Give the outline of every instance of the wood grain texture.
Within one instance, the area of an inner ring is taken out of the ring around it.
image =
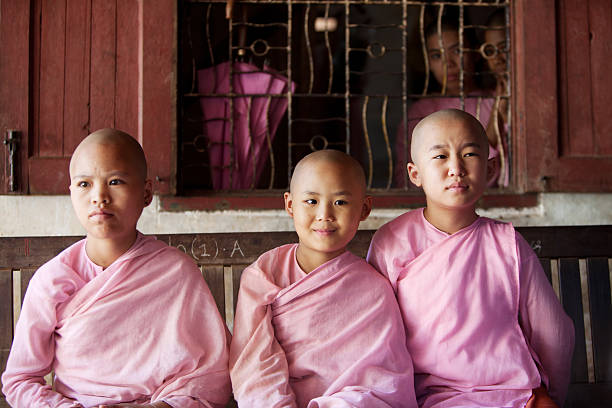
[[[608,268],[608,258],[594,258],[588,260],[588,284],[594,358],[594,366],[595,382],[612,382],[612,305],[610,281],[610,276]]]
[[[0,6],[0,59],[0,102],[0,137],[4,140],[6,129],[16,129],[21,132],[16,171],[18,193],[22,194],[27,193],[28,177],[27,165],[30,131],[29,111],[30,107],[30,85],[29,81],[30,63],[30,30],[30,23],[31,13],[30,2],[22,1],[1,1]],[[0,193],[6,193],[10,191],[9,186],[8,149],[1,145],[0,152]]]
[[[97,129],[115,126],[116,65],[116,1],[98,0],[92,0],[91,35],[91,65],[90,94],[90,127],[92,131]]]
[[[65,83],[64,128],[62,151],[62,156],[69,157],[83,138],[89,134],[89,92],[91,48],[91,0],[68,2],[66,12],[66,40],[65,63],[65,75],[68,80]]]
[[[64,128],[64,92],[65,70],[66,20],[66,0],[41,0],[41,21],[40,65],[38,68],[40,77],[39,92],[40,97],[38,110],[39,118],[39,126],[37,140],[37,149],[34,155],[40,157],[56,157],[61,156],[62,152]]]

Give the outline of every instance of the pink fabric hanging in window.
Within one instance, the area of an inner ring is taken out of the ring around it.
[[[231,128],[230,98],[225,96],[219,97],[201,97],[200,102],[204,123],[204,134],[208,141],[208,151],[214,190],[225,189],[247,189],[256,187],[266,162],[275,133],[288,105],[287,98],[267,95],[280,95],[288,93],[288,80],[281,75],[267,70],[264,66],[264,71],[251,64],[240,62],[226,62],[198,71],[198,89],[201,94],[228,94],[230,90],[230,66],[232,70],[232,93],[246,96],[233,98],[233,136]],[[295,88],[292,82],[291,91]]]

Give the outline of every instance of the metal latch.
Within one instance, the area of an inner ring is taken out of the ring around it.
[[[17,147],[19,140],[19,130],[9,129],[6,132],[6,138],[3,142],[4,146],[5,144],[9,150],[8,159],[8,188],[11,193],[17,191],[17,185],[15,173],[16,173],[16,167]]]

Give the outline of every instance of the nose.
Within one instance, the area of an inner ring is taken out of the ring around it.
[[[456,159],[451,159],[449,162],[448,175],[451,177],[461,177],[465,176],[466,173],[465,168],[463,161],[458,158],[454,158]]]
[[[446,55],[446,60],[448,69],[455,68],[459,66],[460,64],[459,57],[460,56],[452,52],[447,52]]]
[[[317,211],[317,220],[320,221],[330,221],[334,219],[333,203],[322,203],[318,206]]]
[[[97,184],[91,191],[91,198],[92,204],[97,205],[108,205],[110,202],[110,198],[106,184]]]

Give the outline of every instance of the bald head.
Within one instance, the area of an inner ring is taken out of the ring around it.
[[[411,153],[412,161],[417,163],[423,153],[423,147],[428,138],[437,133],[444,132],[453,132],[453,129],[465,129],[476,138],[477,142],[488,152],[488,141],[486,132],[479,121],[472,115],[464,111],[456,109],[445,109],[433,113],[427,116],[416,125],[413,131],[411,141]]]
[[[120,154],[123,159],[133,164],[136,170],[141,176],[144,181],[147,177],[147,165],[144,152],[138,141],[128,134],[120,130],[109,128],[104,128],[96,131],[87,136],[77,147],[74,151],[70,163],[70,173],[73,173],[74,166],[80,154],[92,146],[99,145],[114,147]]]
[[[330,164],[337,168],[341,171],[344,178],[356,180],[361,190],[361,194],[365,195],[366,188],[365,175],[362,167],[359,162],[352,157],[343,152],[337,150],[330,149],[326,150],[320,150],[312,153],[306,156],[299,161],[294,170],[291,180],[290,187],[290,191],[294,191],[301,177],[315,166],[319,164]]]

